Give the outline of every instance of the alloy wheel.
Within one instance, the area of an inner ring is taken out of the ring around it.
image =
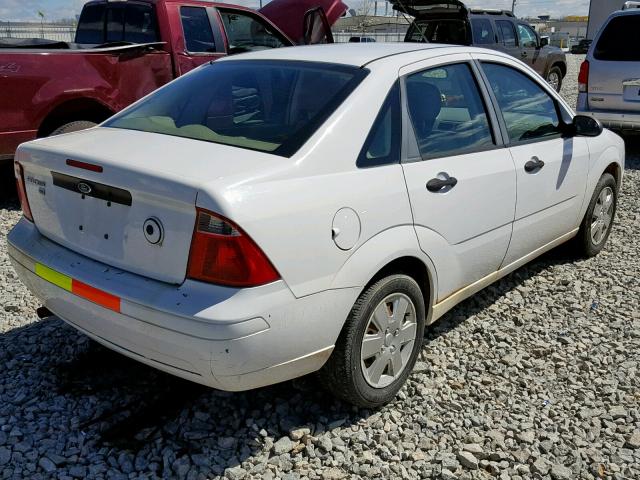
[[[598,245],[603,242],[610,227],[613,218],[614,198],[614,192],[610,187],[606,187],[601,190],[593,210],[590,228],[591,239],[594,245]]]

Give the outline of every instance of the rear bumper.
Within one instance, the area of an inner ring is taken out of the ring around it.
[[[640,131],[640,114],[623,111],[611,111],[591,109],[589,108],[587,100],[587,94],[580,93],[578,97],[577,108],[576,110],[578,114],[591,116],[598,119],[605,127],[615,130],[629,130]]]
[[[328,358],[348,313],[358,293],[355,289],[342,289],[322,292],[296,299],[283,281],[249,289],[235,289],[189,281],[179,286],[155,281],[110,267],[75,253],[48,240],[39,233],[33,224],[23,218],[9,234],[9,254],[18,275],[46,307],[66,322],[106,346],[136,360],[180,377],[216,388],[232,391],[245,390],[284,381],[318,370]],[[118,311],[107,308],[75,294],[45,279],[36,272],[36,263],[120,298]]]

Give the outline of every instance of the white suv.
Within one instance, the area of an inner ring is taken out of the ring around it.
[[[595,117],[608,127],[620,130],[640,130],[640,47],[640,8],[632,2],[626,2],[627,9],[613,13],[605,23],[596,36],[581,67],[579,75],[579,91],[577,109],[579,113]]]
[[[327,388],[357,405],[377,406],[391,399],[406,380],[419,353],[425,328],[462,300],[558,244],[574,238],[576,253],[593,256],[603,248],[612,225],[623,170],[624,142],[589,117],[574,116],[570,108],[546,82],[523,63],[503,53],[475,48],[422,44],[351,44],[271,50],[242,55],[204,66],[166,86],[94,129],[27,143],[19,148],[15,163],[24,217],[9,234],[9,252],[19,276],[53,313],[107,347],[172,374],[221,389],[242,391],[318,371]]]

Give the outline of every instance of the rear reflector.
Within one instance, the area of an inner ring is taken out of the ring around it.
[[[59,287],[76,295],[113,311],[120,313],[121,299],[118,297],[86,284],[54,270],[40,263],[35,263],[35,272],[38,276]]]
[[[264,253],[252,239],[235,224],[226,218],[205,210],[198,208],[188,265],[187,276],[191,279],[228,286],[243,287],[251,287],[265,284],[278,280],[280,276]]]
[[[14,162],[14,172],[16,179],[16,186],[19,199],[24,216],[24,217],[33,222],[33,218],[26,192],[26,188],[24,176],[24,172],[21,164],[17,162]]]
[[[67,159],[66,162],[67,165],[74,167],[91,171],[100,173],[104,171],[102,166],[88,163],[69,159]]]

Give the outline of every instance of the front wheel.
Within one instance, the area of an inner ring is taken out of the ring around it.
[[[561,69],[557,66],[552,66],[547,75],[547,82],[558,92],[560,92],[562,86],[562,82],[563,78]]]
[[[403,385],[414,366],[421,347],[425,321],[425,302],[419,285],[409,276],[397,274],[383,278],[365,290],[359,297],[351,311],[330,358],[320,372],[320,378],[325,387],[336,396],[357,406],[371,408],[378,407],[392,400]]]
[[[604,173],[597,184],[585,215],[581,224],[576,240],[580,253],[587,257],[592,257],[598,254],[602,250],[611,231],[617,207],[617,198],[618,192],[616,183],[614,177],[610,174]]]

